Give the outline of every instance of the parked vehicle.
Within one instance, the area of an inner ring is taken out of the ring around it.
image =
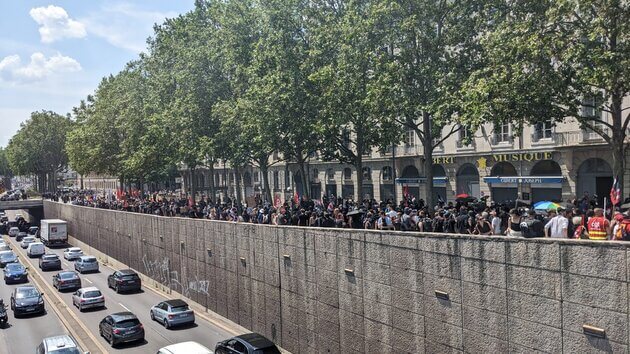
[[[0,252],[5,251],[11,251],[11,248],[9,244],[2,243],[1,245],[0,243]]]
[[[4,301],[0,299],[0,326],[4,328],[8,322],[8,318],[7,311],[8,306],[4,304]]]
[[[82,250],[78,247],[72,247],[65,249],[63,253],[65,259],[68,260],[75,260],[80,258],[83,254]]]
[[[57,255],[55,254],[44,254],[39,260],[39,266],[43,271],[50,270],[60,270],[62,269],[61,265],[61,261]]]
[[[83,353],[81,349],[75,340],[71,336],[67,335],[60,335],[58,336],[48,337],[43,339],[41,343],[37,346],[36,350],[36,354],[79,354]]]
[[[72,296],[73,305],[77,307],[81,311],[88,308],[103,307],[105,306],[105,300],[104,296],[98,288],[94,287],[79,288]]]
[[[159,354],[214,354],[211,350],[204,346],[196,342],[192,341],[177,343],[162,348],[156,353]]]
[[[4,276],[4,280],[6,284],[15,283],[21,283],[28,282],[28,277],[27,270],[22,264],[18,263],[11,263],[6,265],[6,266],[3,270]]]
[[[61,271],[53,276],[53,286],[60,291],[70,289],[77,289],[81,288],[81,280],[79,276],[76,272],[72,271]]]
[[[30,243],[36,242],[36,238],[32,236],[28,236],[23,238],[20,244],[21,246],[21,248],[26,249]]]
[[[45,254],[45,248],[43,243],[39,242],[33,242],[28,245],[26,253],[30,258],[39,257]]]
[[[14,313],[14,317],[17,317],[22,314],[45,313],[45,308],[43,294],[35,287],[31,285],[27,285],[23,286],[20,286],[14,289],[11,296],[11,308]]]
[[[150,312],[150,316],[152,320],[162,323],[167,329],[173,326],[184,325],[190,325],[195,323],[195,316],[193,310],[190,309],[187,303],[179,299],[174,299],[161,302],[151,308]]]
[[[12,263],[18,262],[18,259],[16,255],[11,251],[4,251],[0,252],[0,268],[4,268],[7,264]]]
[[[31,226],[27,232],[27,233],[29,236],[40,237],[39,227],[35,226]]]
[[[27,235],[27,233],[22,231],[19,231],[17,235],[16,236],[16,241],[18,242],[22,242],[23,240]]]
[[[137,273],[130,269],[125,269],[123,270],[115,271],[114,273],[108,276],[108,287],[112,288],[118,293],[125,291],[141,291],[141,280]]]
[[[86,272],[98,272],[99,270],[99,264],[95,256],[81,256],[74,264],[74,266],[75,270],[82,274]]]
[[[67,230],[67,222],[62,220],[56,219],[42,219],[41,222],[41,228],[40,233],[42,242],[47,246],[54,245],[63,245],[67,244],[68,239]]]
[[[117,344],[125,342],[140,341],[144,341],[144,330],[143,326],[135,315],[130,312],[119,312],[107,316],[99,323],[99,334],[107,340],[113,348]]]
[[[215,354],[247,353],[245,354],[257,354],[261,353],[268,354],[280,354],[280,351],[274,343],[260,334],[256,333],[248,333],[231,338],[218,343],[215,348]]]
[[[4,223],[9,221],[8,217],[7,215],[3,215],[1,216],[0,217],[0,222]]]
[[[8,236],[12,237],[16,237],[19,232],[19,228],[16,226],[12,226],[14,227],[10,227],[8,232]]]

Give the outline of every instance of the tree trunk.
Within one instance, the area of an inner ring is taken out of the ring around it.
[[[210,197],[208,198],[213,202],[217,201],[216,200],[215,181],[214,175],[215,175],[214,165],[211,161],[211,163],[209,167],[209,175],[210,173],[209,179],[210,177],[209,186],[209,193]]]
[[[433,136],[432,136],[430,116],[427,112],[423,112],[423,123],[424,141],[422,141],[424,153],[424,166],[426,181],[424,185],[425,187],[425,203],[431,216],[434,209],[433,192],[433,154]]]
[[[84,179],[83,175],[80,175],[80,189],[83,190],[84,188]]]
[[[121,176],[119,178],[119,187],[121,192],[125,191],[124,190],[124,178],[125,177]]]
[[[190,173],[189,175],[190,187],[190,192],[193,205],[196,201],[196,192],[195,173],[195,169],[196,168],[192,167],[188,169]]]
[[[241,199],[242,195],[241,191],[240,174],[239,169],[240,168],[236,167],[234,168],[235,172],[235,182],[236,186],[235,190],[237,207],[238,208],[240,209],[242,204]]]
[[[623,96],[614,92],[611,94],[611,107],[613,131],[611,133],[612,137],[613,161],[613,176],[617,178],[621,194],[621,200],[620,205],[624,200],[624,185],[625,163],[625,153],[626,147],[624,143],[626,137],[626,133],[623,128],[624,123],[623,119],[622,108]],[[630,112],[626,119],[630,119]]]
[[[354,196],[354,201],[358,203],[362,202],[363,184],[363,174],[362,176],[363,169],[362,152],[359,151],[356,158],[355,163],[355,167],[357,171],[356,175],[357,189],[357,195]]]
[[[309,198],[313,197],[312,196],[311,193],[310,178],[305,167],[305,163],[304,159],[301,159],[298,163],[300,171],[304,194]]]
[[[261,164],[260,168],[263,176],[263,187],[264,191],[263,196],[263,201],[269,202],[273,204],[274,202],[272,198],[269,181],[268,165],[264,164]]]

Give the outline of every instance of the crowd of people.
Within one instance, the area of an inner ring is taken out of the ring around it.
[[[240,205],[229,199],[217,202],[200,195],[194,203],[190,196],[164,191],[148,195],[137,191],[106,195],[87,190],[72,190],[43,195],[47,199],[84,206],[173,217],[185,217],[262,224],[342,228],[390,230],[481,235],[500,235],[531,238],[538,237],[567,238],[602,240],[630,240],[630,212],[611,208],[603,209],[598,206],[595,200],[586,194],[582,197],[547,210],[536,210],[521,202],[498,203],[488,202],[486,198],[444,203],[440,203],[430,211],[422,199],[408,196],[395,205],[391,200],[380,202],[366,199],[360,202],[334,197],[325,197],[319,200],[291,198],[283,202],[276,201],[275,205],[257,200],[254,206]]]

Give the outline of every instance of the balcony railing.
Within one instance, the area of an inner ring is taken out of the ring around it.
[[[536,143],[539,142],[543,141],[551,143],[555,143],[556,141],[556,133],[549,130],[537,130],[532,133],[531,138],[532,142]]]
[[[457,149],[474,149],[476,145],[475,144],[474,140],[468,141],[470,142],[465,142],[460,139],[458,141],[457,139],[456,145]]]
[[[512,136],[508,136],[495,134],[491,136],[490,141],[491,145],[495,146],[500,145],[511,145],[515,142]]]

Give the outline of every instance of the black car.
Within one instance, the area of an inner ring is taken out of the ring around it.
[[[28,277],[26,268],[22,264],[18,263],[9,263],[3,270],[4,276],[4,280],[6,284],[13,283],[22,283],[28,281]]]
[[[58,273],[53,276],[53,286],[59,290],[59,291],[71,289],[74,290],[81,288],[81,280],[77,272],[71,271],[63,271]]]
[[[0,254],[0,268],[4,268],[7,264],[11,263],[15,263],[19,261],[16,255],[11,251],[1,251]]]
[[[26,314],[45,313],[43,294],[33,286],[27,285],[25,286],[20,286],[14,289],[11,296],[10,305],[15,317],[17,317],[22,314]]]
[[[130,269],[125,269],[123,270],[119,270],[108,276],[108,287],[112,288],[118,293],[124,291],[141,291],[141,280],[137,273]]]
[[[236,353],[259,354],[280,354],[280,351],[274,343],[260,334],[256,333],[248,333],[228,339],[218,343],[215,348],[215,354],[229,354]]]
[[[25,237],[27,236],[27,233],[23,231],[19,231],[17,235],[16,234],[16,239],[14,239],[18,242],[21,242],[24,238]]]
[[[99,323],[99,334],[103,337],[110,343],[112,347],[119,343],[137,341],[144,341],[144,330],[143,326],[135,315],[130,312],[119,312],[107,316]]]
[[[62,269],[61,262],[60,258],[55,254],[53,254],[47,253],[49,254],[44,254],[39,260],[39,266],[43,271],[50,270],[60,270]]]

